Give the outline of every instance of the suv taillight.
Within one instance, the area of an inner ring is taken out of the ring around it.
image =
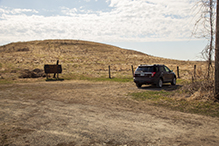
[[[156,73],[157,72],[152,72],[152,73],[151,77],[155,77],[154,76]]]

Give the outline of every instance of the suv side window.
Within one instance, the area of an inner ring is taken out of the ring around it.
[[[165,71],[163,66],[160,66],[160,71],[163,72]]]
[[[168,67],[164,66],[166,72],[170,72],[170,69]]]
[[[157,65],[155,68],[155,72],[158,72],[159,70]]]

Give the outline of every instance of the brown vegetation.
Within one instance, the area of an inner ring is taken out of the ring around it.
[[[23,42],[13,43],[6,45],[0,47],[0,53],[1,51],[0,60],[0,76],[6,80],[17,80],[21,73],[24,69],[33,70],[37,68],[39,69],[43,69],[44,64],[55,64],[57,59],[61,65],[63,69],[63,73],[59,77],[68,79],[66,78],[72,79],[73,76],[81,75],[93,78],[104,77],[108,77],[108,66],[111,65],[111,69],[112,77],[132,77],[131,69],[131,65],[133,65],[134,69],[140,64],[165,64],[176,73],[178,65],[180,68],[180,77],[184,79],[191,79],[193,72],[193,68],[194,64],[203,71],[205,71],[205,63],[201,62],[182,61],[162,58],[151,56],[140,52],[118,48],[118,47],[108,45],[92,42],[73,40],[46,40],[44,41],[39,41]]]
[[[209,95],[213,95],[213,81],[203,81],[207,75],[207,63],[199,61],[182,61],[157,57],[151,56],[140,52],[124,49],[109,45],[99,43],[75,40],[47,40],[43,41],[39,41],[23,42],[13,43],[0,47],[0,83],[11,82],[23,82],[25,78],[37,78],[46,76],[43,71],[44,64],[56,64],[57,59],[62,66],[62,74],[59,75],[60,78],[67,79],[108,78],[108,66],[111,65],[111,78],[132,78],[132,72],[131,65],[133,65],[134,69],[140,64],[165,64],[176,73],[177,71],[177,66],[179,66],[180,78],[187,82],[192,82],[192,78],[194,77],[194,64],[196,67],[195,83],[184,86],[183,90],[190,94],[186,96],[191,96],[198,91],[203,92],[203,94],[197,94],[204,98],[209,97],[213,100],[213,96],[207,96]],[[204,88],[209,84],[211,88]],[[42,80],[42,78],[33,80]]]

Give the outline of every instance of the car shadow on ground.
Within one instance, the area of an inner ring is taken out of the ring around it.
[[[154,85],[144,85],[140,88],[138,89],[146,90],[159,91],[163,90],[168,91],[173,91],[178,89],[182,87],[182,85],[175,85],[163,84],[162,88],[159,88]]]
[[[50,78],[48,79],[44,80],[46,81],[64,81],[64,79],[58,78]]]

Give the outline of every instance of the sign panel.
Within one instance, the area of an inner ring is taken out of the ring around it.
[[[62,69],[61,65],[44,65],[44,70],[46,74],[51,73],[62,73]]]

